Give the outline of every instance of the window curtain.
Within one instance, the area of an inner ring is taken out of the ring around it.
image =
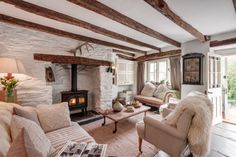
[[[181,75],[180,58],[179,56],[177,57],[172,57],[168,58],[170,59],[170,74],[171,78],[170,79],[172,87],[172,89],[179,90],[180,90],[181,86]]]
[[[145,71],[145,63],[143,62],[138,62],[137,69],[137,94],[140,94],[145,84],[144,77],[145,73],[144,75]]]

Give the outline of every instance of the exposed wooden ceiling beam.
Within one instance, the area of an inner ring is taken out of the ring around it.
[[[210,47],[223,46],[225,45],[236,44],[236,38],[229,38],[231,39],[221,40],[222,41],[215,40],[210,42]]]
[[[233,2],[234,7],[235,9],[235,13],[236,11],[236,0],[232,0]]]
[[[210,39],[209,37],[204,35],[195,28],[186,22],[173,12],[169,7],[167,3],[163,0],[143,0],[145,1],[155,9],[158,11],[170,20],[188,32],[194,36],[198,39],[203,42],[208,41]]]
[[[59,55],[43,54],[36,54],[38,53],[34,54],[34,58],[35,60],[44,61],[55,63],[66,64],[76,64],[80,65],[95,66],[111,66],[112,64],[112,62],[101,60],[92,59],[83,57],[67,56],[63,55]]]
[[[93,32],[101,34],[115,39],[123,41],[140,46],[149,48],[160,51],[161,49],[158,47],[139,41],[129,37],[125,36],[121,34],[117,33],[111,31],[98,26],[94,25],[82,20],[63,14],[37,5],[20,0],[1,0],[3,1],[10,4],[14,5],[14,6],[23,10],[34,14],[62,22],[85,28],[86,29],[93,31]]]
[[[113,52],[123,54],[134,57],[135,55],[136,54],[132,53],[120,50],[114,49],[113,48]]]
[[[89,37],[84,36],[77,34],[72,33],[61,30],[46,26],[34,23],[16,18],[1,14],[0,15],[0,22],[8,23],[11,24],[15,25],[20,26],[38,31],[40,31],[63,37],[74,39],[76,40],[88,42],[102,45],[115,48],[121,49],[133,52],[141,53],[145,54],[146,52],[141,50],[125,46],[101,40]]]
[[[177,50],[172,50],[164,52],[156,53],[151,54],[138,57],[137,59],[136,57],[136,61],[140,61],[144,62],[142,61],[147,61],[166,58],[177,56],[180,56],[181,54],[181,50],[179,49]]]
[[[134,20],[107,6],[95,0],[66,0],[68,1],[78,5],[87,9],[95,12],[113,20],[129,27],[133,29],[160,40],[175,46],[180,47],[181,44],[178,42],[156,31]]]
[[[136,59],[132,57],[120,54],[117,54],[118,57],[124,59],[132,61],[136,61]]]

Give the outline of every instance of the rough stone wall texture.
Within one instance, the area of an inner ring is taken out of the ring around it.
[[[53,64],[45,62],[37,61],[33,60],[33,54],[36,53],[52,54],[71,55],[68,51],[82,43],[75,40],[60,37],[19,27],[11,25],[0,23],[0,56],[11,57],[21,60],[26,69],[26,73],[28,76],[28,80],[21,81],[18,87],[19,94],[19,100],[26,105],[31,105],[29,101],[35,102],[33,105],[44,103],[48,104],[60,102],[60,91],[70,90],[71,86],[70,79],[70,66],[68,65]],[[112,98],[112,89],[117,90],[117,87],[112,85],[111,73],[106,72],[106,67],[89,67],[79,66],[78,71],[78,89],[82,89],[89,90],[89,103],[90,109],[106,104],[111,104]],[[111,53],[113,49],[93,44],[92,43],[93,48],[89,48],[89,51],[83,47],[82,54],[76,53],[80,56],[111,61],[114,61],[114,54]],[[55,82],[51,83],[45,83],[45,67],[51,66],[55,76]]]
[[[110,83],[108,82],[112,82],[112,74],[106,72],[106,68],[104,67],[97,67],[94,72],[93,74],[94,76],[94,85],[95,103],[95,108],[97,109],[101,109],[103,110],[111,108],[112,100],[113,96],[112,92],[113,88],[113,85]]]

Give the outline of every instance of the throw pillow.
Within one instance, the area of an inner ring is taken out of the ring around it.
[[[170,90],[165,86],[167,85],[161,84],[156,88],[156,89],[153,95],[155,95],[153,96],[159,99],[163,100],[166,92]]]
[[[147,82],[141,92],[141,95],[145,96],[152,97],[154,92],[156,88],[154,84],[153,86],[153,84],[148,82],[148,84]]]
[[[159,82],[151,81],[149,82],[151,83],[157,87],[161,84]]]
[[[33,144],[27,131],[26,132],[24,128],[23,127],[20,131],[20,132],[16,138],[11,145],[9,151],[8,149],[7,157],[18,157],[16,156],[23,157],[28,157],[32,156],[37,157],[42,157],[41,153],[36,149],[33,147],[32,146]]]
[[[1,103],[0,101],[0,157],[5,157],[7,155],[7,151],[10,147],[11,139],[10,127],[12,116],[13,110],[13,106],[6,103]]]
[[[13,108],[20,105],[13,103],[1,102],[0,100],[0,157],[5,157],[7,154],[9,147],[10,149],[11,139],[11,134],[10,129],[11,121],[13,113]]]
[[[70,126],[71,124],[70,114],[68,105],[69,104],[64,102],[64,103],[55,104],[51,105],[38,105],[37,108],[37,112],[38,116],[41,126],[45,132],[48,132],[62,128]]]
[[[46,157],[50,155],[52,153],[53,149],[53,148],[50,141],[49,140],[46,136],[42,129],[34,122],[25,118],[15,115],[12,117],[11,126],[11,133],[13,141],[17,139],[18,135],[20,135],[22,129],[23,127],[25,131],[28,139],[31,141],[31,144],[26,146],[30,146],[31,148],[31,149],[35,150],[40,154],[39,157]]]
[[[16,115],[20,116],[33,121],[39,125],[40,127],[40,124],[38,118],[37,113],[35,109],[31,107],[14,107],[14,111]]]

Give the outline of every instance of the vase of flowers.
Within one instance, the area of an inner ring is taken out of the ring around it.
[[[15,102],[16,98],[16,92],[15,87],[16,87],[18,82],[20,82],[17,79],[13,78],[7,79],[9,78],[0,78],[0,82],[3,86],[5,93],[5,102]]]

